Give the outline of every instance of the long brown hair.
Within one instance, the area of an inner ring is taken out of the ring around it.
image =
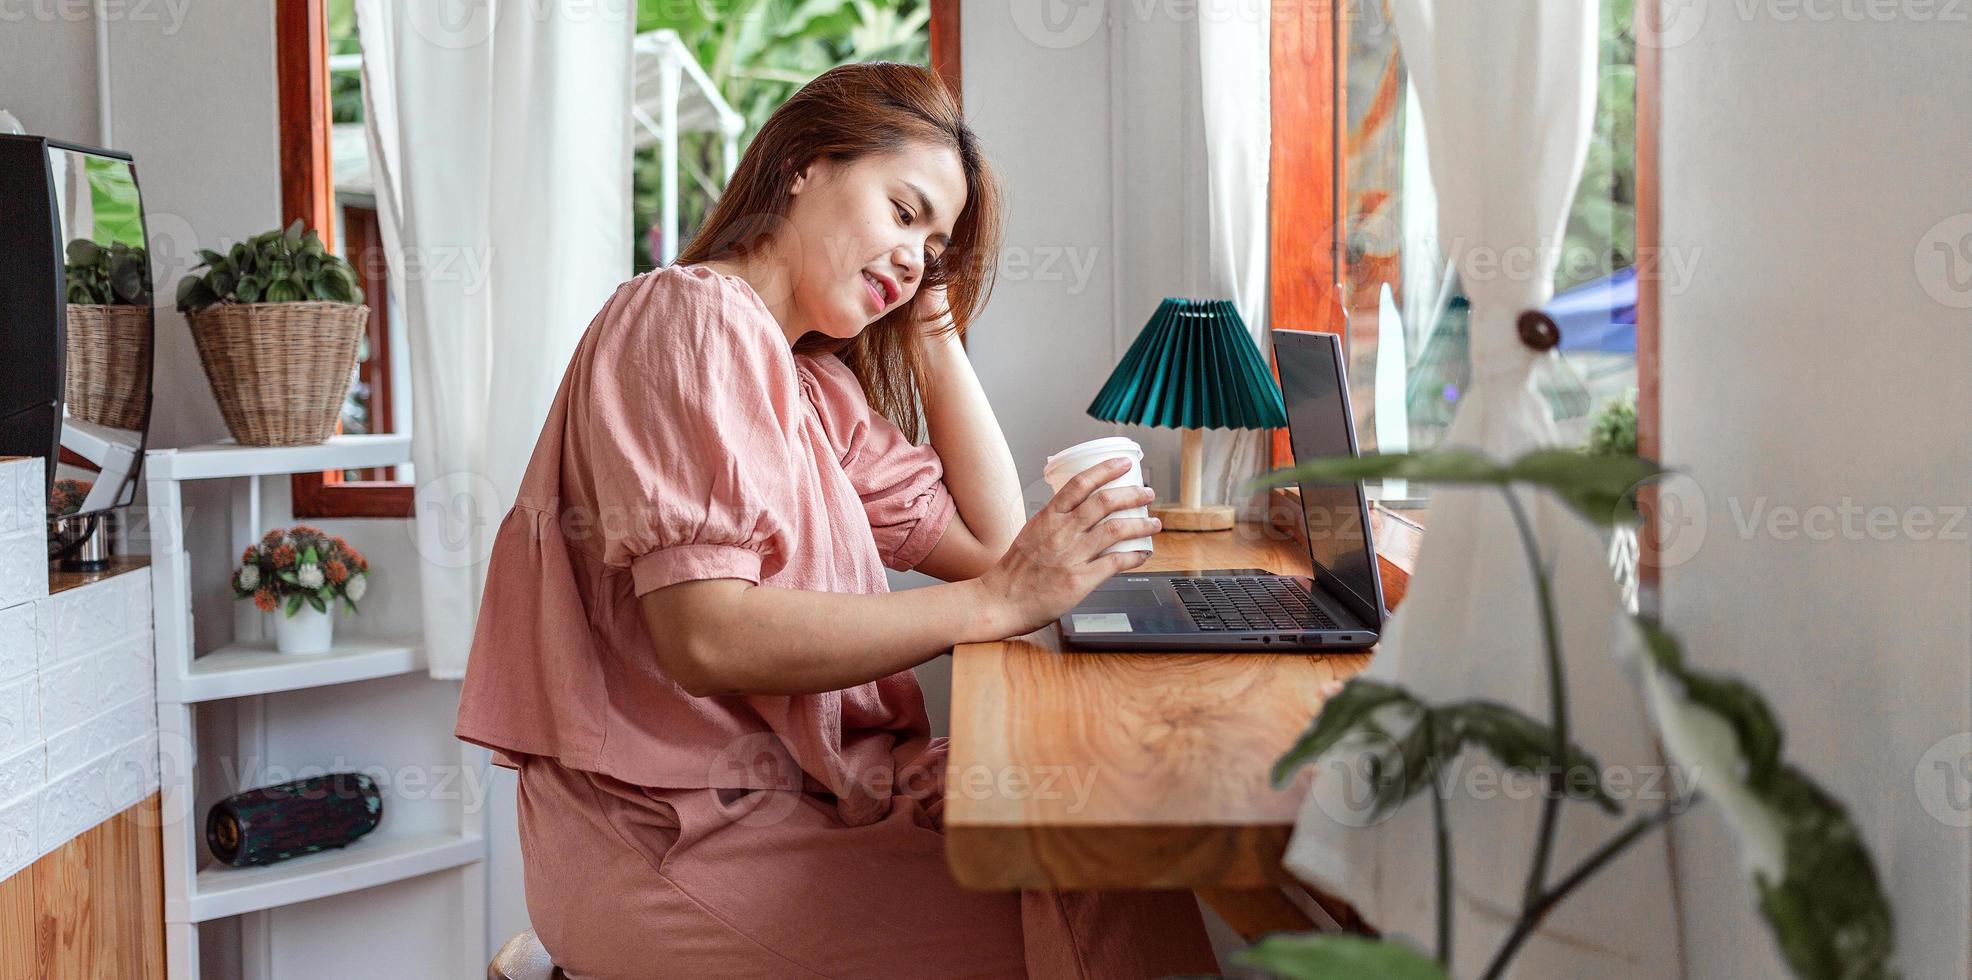
[[[943,284],[954,330],[962,338],[990,295],[1002,228],[997,180],[951,94],[936,74],[925,67],[887,62],[840,65],[809,82],[772,114],[743,154],[725,190],[699,230],[676,257],[677,264],[693,264],[745,253],[761,235],[770,233],[789,209],[793,176],[818,158],[847,163],[867,155],[897,151],[914,142],[952,148],[959,157],[967,187],[966,203],[954,223],[952,240],[936,263],[928,264],[913,300],[880,318],[849,342],[811,332],[795,342],[795,353],[835,355],[855,372],[870,403],[916,442],[919,434],[919,381],[924,372],[920,306],[927,290]]]

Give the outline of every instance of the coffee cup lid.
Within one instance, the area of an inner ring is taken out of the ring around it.
[[[1093,458],[1103,458],[1121,455],[1133,455],[1141,459],[1144,451],[1136,441],[1126,436],[1111,436],[1088,441],[1070,447],[1048,457],[1043,470],[1053,470],[1059,460],[1065,462],[1073,457]]]

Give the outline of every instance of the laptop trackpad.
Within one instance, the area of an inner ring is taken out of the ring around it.
[[[1081,604],[1086,607],[1117,608],[1157,607],[1161,605],[1156,589],[1137,587],[1125,587],[1123,588],[1099,588],[1089,594]]]

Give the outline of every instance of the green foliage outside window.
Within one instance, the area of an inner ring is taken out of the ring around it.
[[[802,85],[839,64],[883,60],[928,64],[929,0],[637,0],[637,32],[668,28],[676,31],[729,104],[747,120],[739,145],[742,150],[770,114]],[[720,139],[716,134],[684,134],[680,139],[679,234],[686,241],[702,221],[722,186]],[[659,146],[639,150],[633,164],[633,235],[637,271],[650,270],[649,229],[661,207]]]
[[[1636,82],[1633,0],[1602,0],[1598,62],[1601,75],[1593,130],[1583,173],[1565,231],[1565,248],[1555,284],[1559,292],[1630,266],[1636,261],[1636,197],[1635,116]]]

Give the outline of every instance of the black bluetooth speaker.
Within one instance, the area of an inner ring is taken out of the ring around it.
[[[205,824],[208,849],[220,862],[235,866],[264,865],[328,849],[345,847],[376,828],[382,816],[382,799],[374,779],[359,773],[331,773],[241,792],[214,805]]]

